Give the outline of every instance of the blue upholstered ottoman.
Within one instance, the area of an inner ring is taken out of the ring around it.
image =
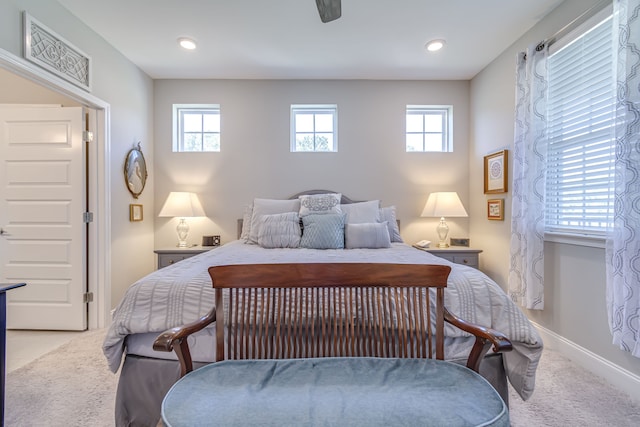
[[[169,390],[162,404],[162,419],[167,426],[368,426],[509,426],[509,416],[507,408],[500,396],[484,378],[467,368],[453,363],[427,359],[353,358],[317,358],[311,359],[259,360],[224,361],[210,364],[190,373],[181,379]]]

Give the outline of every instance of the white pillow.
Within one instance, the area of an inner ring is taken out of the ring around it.
[[[383,248],[389,248],[391,244],[389,235],[387,221],[380,223],[359,223],[345,224],[345,249],[366,248],[372,249]]]
[[[300,202],[298,199],[290,200],[285,200],[263,199],[255,198],[253,204],[253,209],[249,234],[249,242],[258,244],[259,226],[260,217],[264,215],[291,212],[298,212],[300,208]]]
[[[340,204],[341,198],[341,193],[328,193],[326,194],[303,195],[299,196],[300,202],[300,209],[299,213],[300,217],[312,214],[337,214],[342,213]]]
[[[387,221],[388,225],[388,229],[390,237],[391,242],[396,242],[403,243],[403,239],[401,238],[397,221],[396,212],[396,206],[390,206],[388,207],[384,207],[380,209],[380,222]]]
[[[287,212],[289,213],[262,215],[259,219],[259,228],[258,243],[261,247],[268,248],[296,248],[299,246],[301,237],[300,218],[297,212]]]
[[[379,207],[380,203],[378,199],[372,201],[360,202],[341,205],[342,212],[346,213],[346,223],[352,224],[355,223],[375,223],[380,221],[380,212]]]

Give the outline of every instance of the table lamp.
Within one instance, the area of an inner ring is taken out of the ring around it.
[[[468,215],[456,192],[436,192],[430,194],[420,217],[440,217],[440,221],[436,229],[438,235],[440,240],[437,247],[444,248],[450,247],[446,242],[449,229],[444,217],[467,217]]]
[[[189,230],[189,226],[186,221],[186,217],[199,217],[206,216],[198,197],[195,193],[185,192],[170,192],[159,214],[159,217],[177,217],[181,218],[176,228],[179,241],[177,246],[182,248],[187,247],[187,238]]]

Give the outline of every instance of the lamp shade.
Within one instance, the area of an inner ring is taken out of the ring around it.
[[[159,214],[159,217],[179,217],[183,218],[190,217],[201,217],[206,215],[197,195],[195,193],[185,192],[170,192]]]
[[[459,197],[456,192],[436,192],[430,194],[420,217],[467,217],[468,215]]]

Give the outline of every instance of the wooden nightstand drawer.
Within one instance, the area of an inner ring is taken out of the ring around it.
[[[463,247],[435,248],[423,248],[415,246],[415,248],[429,253],[457,264],[466,265],[474,268],[479,269],[479,254],[482,250]]]
[[[466,265],[476,268],[480,267],[479,266],[478,254],[471,254],[469,255],[454,255],[453,258],[452,262],[459,264]]]

